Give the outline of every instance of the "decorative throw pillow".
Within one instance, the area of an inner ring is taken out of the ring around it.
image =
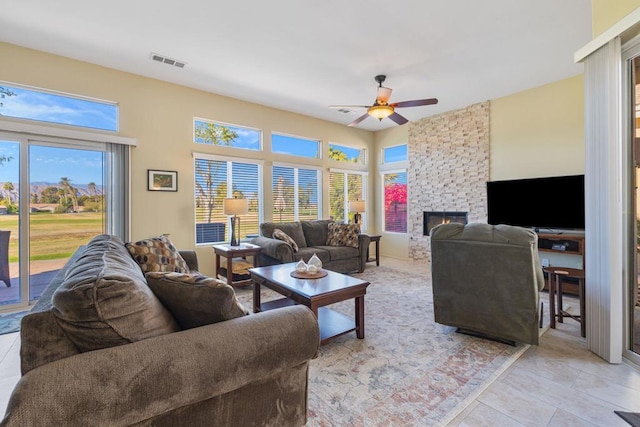
[[[82,253],[68,269],[64,281],[53,294],[51,311],[60,327],[81,352],[89,351],[126,344],[152,337],[178,331],[179,327],[175,319],[148,287],[140,267],[130,256],[122,241],[115,236],[101,235],[93,238]]]
[[[146,239],[135,242],[127,242],[126,246],[132,257],[137,262],[144,273],[151,272],[169,272],[190,273],[189,269],[185,261],[167,236],[163,236]]]
[[[148,286],[169,311],[173,314],[180,326],[184,329],[188,329],[219,322],[247,315],[250,313],[237,299],[233,288],[222,281],[196,273],[192,274],[185,274],[169,272],[149,272],[146,276]]]
[[[359,245],[358,240],[358,236],[360,232],[360,226],[356,224],[328,223],[328,231],[327,246],[348,246],[358,248]]]
[[[293,248],[294,252],[298,252],[299,248],[296,242],[288,235],[283,231],[281,229],[275,228],[277,229],[274,229],[272,237],[275,239],[281,240],[288,244]]]

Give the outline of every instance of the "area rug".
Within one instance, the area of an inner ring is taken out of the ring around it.
[[[412,273],[382,266],[368,268],[362,273],[353,275],[371,283],[365,297],[365,339],[359,341],[354,333],[346,334],[320,347],[319,355],[310,363],[308,401],[308,426],[433,426],[444,425],[454,418],[530,346],[521,344],[515,347],[504,344],[456,333],[454,328],[434,323],[432,292],[429,275]],[[353,317],[354,303],[352,299],[331,306],[338,311]],[[252,304],[251,289],[238,289],[238,297],[249,308]],[[262,290],[263,301],[280,297],[269,290]]]
[[[14,312],[12,313],[0,314],[0,335],[16,332],[20,330],[20,325],[22,317],[30,311],[26,310],[27,311]]]

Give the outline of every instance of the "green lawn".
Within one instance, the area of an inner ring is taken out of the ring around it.
[[[61,214],[35,213],[30,215],[30,260],[45,260],[67,258],[71,256],[79,246],[85,244],[96,235],[103,233],[103,214],[98,212],[89,212],[87,213],[71,213]],[[12,231],[9,248],[9,262],[18,262],[18,215],[0,215],[0,229]]]

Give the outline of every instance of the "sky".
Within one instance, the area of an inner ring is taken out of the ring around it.
[[[4,89],[9,89],[14,95],[1,98],[0,114],[7,116],[111,131],[117,131],[117,105],[113,103],[101,102],[3,85]],[[30,182],[39,182],[58,183],[63,176],[71,180],[72,185],[80,185],[92,182],[98,185],[102,184],[103,153],[99,151],[92,151],[31,145],[29,153],[29,162]],[[0,167],[0,182],[10,181],[15,183],[19,181],[20,148],[17,142],[0,140],[0,155],[12,158]]]
[[[31,145],[29,154],[30,182],[45,182],[57,184],[63,176],[69,178],[74,186],[85,184],[92,182],[98,185],[102,185],[102,166],[104,153],[97,151],[92,151]],[[15,183],[19,182],[19,144],[15,142],[4,141],[0,140],[0,155],[4,155],[13,159],[0,166],[0,182],[10,181]]]
[[[6,96],[0,101],[3,105],[0,109],[0,114],[10,117],[24,118],[34,120],[112,131],[118,131],[117,112],[117,104],[83,99],[4,85],[0,85],[15,94],[14,96]]]

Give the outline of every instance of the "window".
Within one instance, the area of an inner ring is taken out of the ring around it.
[[[387,147],[383,148],[383,164],[405,161],[408,159],[407,146],[406,144],[402,145]]]
[[[347,222],[346,219],[353,220],[353,213],[348,212],[349,205],[348,201],[362,200],[366,200],[366,190],[365,186],[366,178],[366,173],[331,170],[329,176],[329,193],[330,215],[337,222]],[[365,213],[362,216],[362,225],[366,224]]]
[[[262,220],[262,167],[261,163],[248,160],[234,160],[199,154],[195,155],[195,206],[196,228],[196,244],[212,243],[216,242],[229,241],[231,228],[230,220],[223,212],[223,206],[224,198],[237,196],[248,199],[249,213],[240,217],[239,230],[241,240],[250,235],[258,234],[259,225]]]
[[[223,146],[244,149],[261,151],[261,130],[210,121],[203,119],[194,119],[194,143]]]
[[[314,169],[309,169],[287,166],[274,165],[272,170],[273,212],[273,222],[283,222],[305,220],[320,219],[321,215],[320,209],[321,203],[320,204],[319,184],[321,181],[321,174],[320,170]]]
[[[384,203],[384,231],[390,232],[407,233],[407,173],[405,169],[401,171],[387,172],[382,175],[383,179]]]
[[[11,86],[0,83],[0,115],[12,117],[66,125],[111,131],[118,131],[118,106],[114,103],[54,93],[40,90]]]
[[[329,143],[329,158],[335,161],[342,162],[346,162],[358,164],[365,164],[365,158],[366,150],[364,149],[350,147]]]
[[[276,133],[272,133],[272,152],[276,153],[292,155],[310,158],[320,158],[320,141],[318,140],[309,139],[285,135]]]

